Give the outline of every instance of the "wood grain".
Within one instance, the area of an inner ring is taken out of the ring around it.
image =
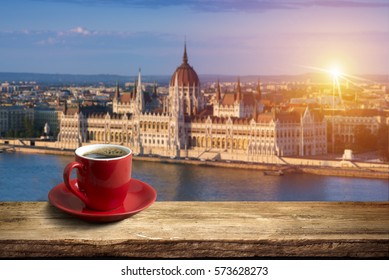
[[[105,224],[96,224],[82,221],[62,212],[46,202],[0,202],[0,258],[23,258],[114,257],[147,258],[197,258],[286,257],[385,258],[389,258],[389,202],[157,202],[144,211],[123,221]]]

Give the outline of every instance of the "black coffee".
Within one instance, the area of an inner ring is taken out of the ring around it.
[[[98,148],[94,150],[87,152],[82,156],[93,159],[108,159],[120,157],[124,156],[128,153],[126,151],[116,148],[109,147],[106,147],[102,148]]]

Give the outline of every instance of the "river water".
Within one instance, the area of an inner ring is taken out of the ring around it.
[[[153,186],[157,191],[159,201],[389,201],[389,180],[351,178],[305,174],[287,174],[283,176],[265,176],[262,171],[236,169],[216,167],[210,167],[152,162],[133,161],[133,177],[141,180]],[[51,188],[62,182],[62,172],[67,163],[73,160],[72,156],[39,155],[18,153],[1,153],[0,158],[0,201],[47,201],[47,195]]]

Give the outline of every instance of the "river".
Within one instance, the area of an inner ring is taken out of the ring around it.
[[[308,174],[287,174],[283,176],[265,176],[262,171],[190,165],[140,161],[133,161],[133,171],[132,176],[149,184],[157,190],[159,201],[389,201],[389,180],[324,176]],[[0,158],[0,201],[47,201],[47,195],[51,188],[62,182],[62,172],[67,163],[73,160],[73,156],[42,155],[15,153],[1,153]]]

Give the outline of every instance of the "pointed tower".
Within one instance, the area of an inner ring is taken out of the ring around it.
[[[133,100],[136,100],[136,93],[137,85],[137,81],[135,78],[134,85],[132,90],[132,94],[131,95]]]
[[[256,122],[258,113],[257,110],[257,105],[258,107],[257,102],[255,99],[254,101],[253,116],[253,118]]]
[[[114,96],[114,99],[113,100],[117,102],[120,100],[120,92],[119,88],[118,81],[116,81],[116,88]]]
[[[239,104],[242,99],[241,87],[240,82],[240,78],[238,77],[237,87],[237,91],[236,100]]]
[[[65,97],[64,104],[64,112],[63,110],[64,114],[65,115],[66,115],[68,110],[67,101]]]
[[[139,69],[137,85],[136,96],[136,102],[138,109],[139,112],[143,112],[145,108],[144,96],[142,91],[141,76],[141,69]]]
[[[258,78],[258,81],[256,89],[257,94],[256,98],[258,101],[262,99],[262,94],[260,86],[260,81]]]
[[[188,64],[188,59],[186,47],[186,42],[185,40],[184,49],[183,60],[183,64]]]
[[[216,95],[216,101],[219,102],[220,102],[221,98],[221,94],[220,81],[218,80]]]
[[[155,99],[157,98],[157,86],[156,81],[154,81],[153,90],[152,98]]]
[[[178,116],[181,110],[180,109],[180,98],[179,94],[178,79],[178,74],[176,74],[175,78],[173,94],[172,99],[172,110],[173,116]]]
[[[77,108],[77,114],[80,114],[81,112],[81,101],[78,101]]]
[[[182,63],[176,70],[173,74],[170,81],[169,88],[169,96],[173,95],[175,91],[175,87],[178,86],[180,102],[180,104],[184,107],[180,110],[186,115],[192,115],[196,112],[201,111],[204,107],[203,97],[200,90],[200,82],[197,74],[195,70],[189,65],[187,52],[186,41],[184,47],[184,51],[182,59]],[[172,99],[171,97],[168,98]]]

